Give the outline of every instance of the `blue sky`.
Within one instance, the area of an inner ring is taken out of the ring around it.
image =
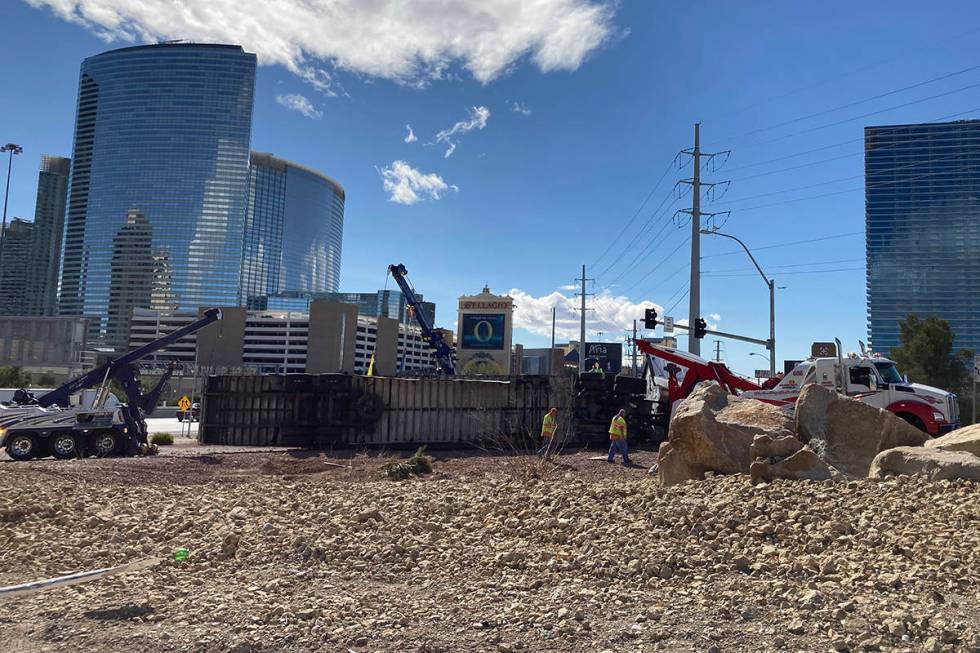
[[[725,194],[702,203],[705,211],[732,211],[722,228],[746,241],[777,285],[777,358],[804,358],[812,341],[840,337],[852,350],[866,334],[862,129],[866,125],[980,117],[980,80],[976,45],[980,8],[974,3],[879,2],[822,4],[773,2],[601,2],[597,0],[458,0],[449,11],[439,2],[336,2],[333,17],[288,2],[211,1],[205,16],[174,16],[165,0],[34,0],[3,2],[1,141],[21,143],[26,152],[15,161],[8,215],[32,218],[37,166],[41,153],[70,155],[78,66],[83,58],[114,47],[165,37],[240,43],[259,56],[252,146],[330,174],[348,190],[341,289],[368,292],[384,286],[387,263],[404,262],[417,289],[438,304],[437,323],[454,327],[456,298],[489,285],[496,292],[512,291],[518,301],[516,342],[538,347],[549,340],[551,306],[558,306],[560,338],[578,334],[570,285],[586,262],[598,296],[590,302],[590,339],[619,337],[650,301],[686,318],[689,226],[671,221],[674,209],[690,207],[690,198],[670,194],[676,181],[691,175],[690,167],[668,168],[678,150],[691,146],[694,121],[702,121],[703,150],[733,150],[717,171],[705,170],[705,180],[733,180]],[[765,338],[769,329],[766,286],[731,242],[703,239],[702,314],[720,329]],[[721,352],[739,372],[766,367],[754,346],[725,341]],[[418,140],[405,143],[409,123]]]

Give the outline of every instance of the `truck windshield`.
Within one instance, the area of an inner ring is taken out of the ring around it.
[[[875,363],[875,367],[882,378],[886,383],[893,384],[905,383],[895,364],[890,362],[881,362]]]

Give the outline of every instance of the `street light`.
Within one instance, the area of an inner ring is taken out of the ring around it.
[[[8,152],[8,170],[6,180],[6,185],[2,221],[2,226],[0,226],[0,264],[2,264],[2,260],[5,236],[7,224],[7,211],[9,195],[9,188],[11,173],[12,159],[15,154],[19,155],[23,152],[23,148],[17,144],[9,143],[0,147],[0,153],[4,152]]]
[[[750,352],[749,355],[752,356],[758,356],[763,358],[768,362],[770,362],[770,358],[767,356],[757,352]]]
[[[711,235],[725,237],[736,241],[745,251],[768,287],[769,291],[770,317],[770,336],[768,340],[767,348],[769,352],[769,359],[770,373],[775,375],[775,332],[774,309],[774,294],[775,286],[774,281],[768,278],[761,268],[752,254],[744,243],[738,238],[734,236],[720,232],[714,229],[701,229],[700,233],[704,235]]]

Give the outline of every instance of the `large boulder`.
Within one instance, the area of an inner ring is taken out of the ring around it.
[[[956,430],[941,437],[930,440],[925,443],[925,447],[934,448],[946,451],[963,451],[980,457],[980,424],[974,425]]]
[[[932,447],[897,447],[883,452],[877,455],[870,466],[868,477],[880,479],[889,474],[922,476],[932,480],[966,479],[980,482],[980,457],[963,451],[948,451]]]
[[[687,398],[676,404],[670,426],[668,442],[661,445],[658,463],[658,474],[662,485],[671,485],[689,480],[700,480],[705,472],[710,471],[723,474],[748,473],[752,460],[751,448],[756,435],[765,434],[775,439],[793,435],[793,422],[791,417],[780,409],[757,400],[730,395],[716,383],[700,386]]]
[[[802,446],[799,450],[780,460],[758,458],[751,463],[750,474],[753,483],[768,482],[778,479],[803,480],[823,480],[832,479],[839,480],[843,478],[841,474],[826,463],[810,448]]]
[[[830,465],[846,475],[854,478],[865,477],[876,455],[883,451],[897,447],[922,445],[930,439],[928,435],[887,411],[838,394],[834,390],[815,384],[810,384],[803,388],[796,405],[796,432],[798,439],[805,443]]]

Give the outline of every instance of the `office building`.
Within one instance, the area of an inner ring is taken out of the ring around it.
[[[865,127],[867,294],[869,339],[874,350],[885,354],[900,343],[898,322],[911,313],[923,319],[933,315],[947,321],[955,335],[954,348],[980,349],[980,213],[980,119],[956,122]]]
[[[353,305],[357,307],[358,314],[377,317],[386,317],[395,319],[404,324],[416,324],[404,295],[398,290],[380,290],[375,293],[351,293],[331,292],[327,293],[285,292],[263,297],[253,297],[248,307],[259,310],[268,310],[308,312],[310,304],[316,299]],[[423,301],[423,294],[415,294],[431,324],[435,322],[436,308],[435,303]]]
[[[390,373],[400,375],[433,374],[437,369],[436,362],[418,327],[402,324],[383,318],[357,315],[352,307],[347,306],[351,320],[350,339],[345,341],[344,329],[335,329],[331,323],[337,312],[328,310],[303,312],[266,310],[224,309],[225,316],[218,329],[206,328],[220,333],[219,344],[204,331],[187,337],[164,350],[155,352],[141,362],[141,366],[161,372],[172,360],[189,369],[196,363],[209,370],[233,371],[247,374],[312,373],[347,371],[363,374],[368,371],[372,355],[384,348],[394,352],[395,359],[390,362]],[[190,311],[159,311],[138,308],[133,314],[129,346],[134,349],[197,319],[199,313]],[[324,367],[319,362],[328,359],[337,360],[337,365]],[[340,306],[327,302],[316,302],[328,309]],[[350,357],[346,364],[344,352]]]
[[[344,189],[335,181],[319,172],[265,153],[251,152],[245,224],[244,252],[242,266],[242,288],[246,304],[258,297],[285,292],[335,293],[339,286],[345,195]]]
[[[87,319],[79,318],[42,316],[12,317],[0,317],[0,365],[18,366],[27,372],[36,374],[51,373],[63,378],[71,378],[95,366],[94,353],[86,350]]]
[[[28,301],[23,315],[54,315],[56,311],[58,280],[71,160],[60,156],[42,155],[38,180],[28,288]]]
[[[34,234],[34,223],[15,217],[4,230],[0,239],[0,316],[20,316],[27,315],[30,302],[29,283],[31,268],[31,253]]]
[[[249,158],[256,57],[236,45],[165,43],[114,50],[85,59],[81,66],[59,298],[59,313],[89,317],[94,339],[120,349],[128,344],[126,312],[138,306],[168,310],[240,304]]]

